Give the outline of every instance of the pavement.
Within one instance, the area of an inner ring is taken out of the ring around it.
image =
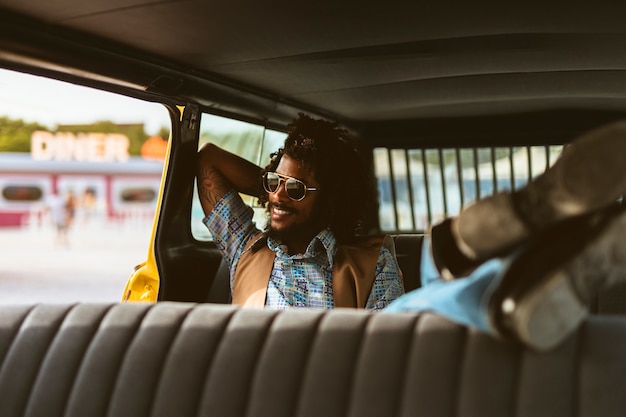
[[[0,228],[0,304],[95,302],[116,302],[120,300],[126,282],[134,267],[146,259],[151,230],[151,222],[144,222],[140,224],[75,224],[68,236],[69,246],[57,243],[55,230],[49,226],[17,228]]]

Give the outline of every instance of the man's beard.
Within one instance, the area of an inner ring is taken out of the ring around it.
[[[311,239],[326,227],[321,214],[319,210],[314,210],[311,218],[310,218],[304,223],[296,223],[281,229],[276,229],[272,227],[271,217],[269,219],[269,214],[271,207],[271,203],[267,209],[268,220],[266,224],[265,231],[266,235],[271,238],[282,243],[303,239]]]

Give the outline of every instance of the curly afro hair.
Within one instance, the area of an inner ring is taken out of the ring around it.
[[[264,172],[275,171],[284,154],[307,165],[311,168],[316,181],[320,184],[320,213],[340,244],[352,243],[359,236],[365,234],[364,227],[374,224],[369,215],[376,212],[372,205],[376,204],[376,193],[369,170],[357,149],[356,140],[347,130],[343,129],[336,123],[320,119],[314,119],[302,113],[288,126],[288,135],[282,147],[270,155],[270,163],[265,167]],[[259,200],[264,206],[268,200],[267,194],[262,194]]]

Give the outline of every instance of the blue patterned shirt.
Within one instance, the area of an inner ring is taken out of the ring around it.
[[[301,307],[329,309],[334,307],[332,280],[333,263],[337,250],[337,244],[333,234],[328,228],[318,233],[309,244],[304,254],[289,255],[285,246],[270,238],[267,242],[268,247],[276,253],[274,264],[267,288],[266,307],[277,309],[285,309],[289,307]],[[232,291],[234,274],[239,259],[243,253],[246,245],[251,239],[259,239],[263,235],[253,222],[253,210],[243,202],[238,193],[231,190],[219,201],[204,221],[230,268],[231,286]],[[379,311],[403,294],[403,284],[397,261],[389,249],[383,246],[376,264],[376,277],[365,308]]]

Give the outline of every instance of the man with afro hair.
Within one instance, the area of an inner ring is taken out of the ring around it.
[[[204,221],[230,268],[232,302],[241,305],[282,309],[293,307],[320,308],[351,307],[380,310],[403,294],[403,281],[396,259],[392,239],[388,236],[368,236],[376,195],[369,169],[360,156],[353,136],[335,123],[301,114],[289,125],[288,134],[283,146],[271,155],[271,161],[264,169],[213,144],[206,144],[199,150],[197,174],[199,197],[205,216]],[[264,230],[258,229],[253,221],[253,210],[242,201],[240,193],[257,197],[266,208],[268,220]]]

